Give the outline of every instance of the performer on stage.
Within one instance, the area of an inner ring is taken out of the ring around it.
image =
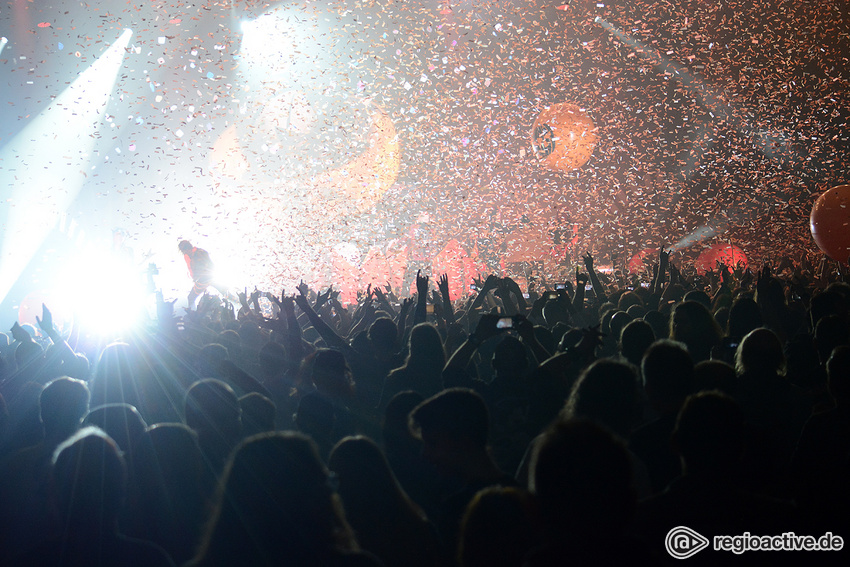
[[[183,240],[178,244],[178,249],[183,253],[189,272],[190,276],[193,280],[194,284],[192,289],[188,296],[188,309],[193,310],[198,297],[206,291],[207,287],[212,286],[223,296],[227,295],[226,289],[219,285],[214,281],[214,265],[211,260],[209,254],[206,250],[193,246],[188,240]]]

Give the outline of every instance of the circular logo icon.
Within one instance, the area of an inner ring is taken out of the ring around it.
[[[709,545],[709,540],[697,532],[685,526],[679,526],[670,530],[665,539],[665,547],[668,553],[673,557],[677,559],[686,559],[694,555],[704,549]]]

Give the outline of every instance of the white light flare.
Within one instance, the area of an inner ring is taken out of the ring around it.
[[[127,28],[121,35],[95,63],[79,75],[75,81],[55,98],[51,104],[28,124],[0,150],[0,179],[6,198],[0,205],[0,218],[4,217],[0,233],[0,302],[6,296],[61,215],[75,199],[86,179],[90,155],[94,147],[97,132],[119,73],[132,32]]]

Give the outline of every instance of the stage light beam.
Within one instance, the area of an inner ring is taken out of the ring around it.
[[[94,148],[97,132],[119,73],[132,31],[126,28],[121,35],[89,68],[84,71],[39,114],[0,150],[0,177],[7,197],[0,210],[0,217],[4,217],[0,234],[0,302],[4,299],[61,215],[75,199],[86,179],[90,156]]]

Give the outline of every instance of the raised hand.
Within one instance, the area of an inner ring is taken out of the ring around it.
[[[259,300],[259,299],[263,294],[259,289],[255,287],[255,288],[252,292],[250,298],[250,302],[253,304],[257,305]]]
[[[438,277],[438,288],[441,294],[445,298],[449,298],[449,284],[447,274],[444,274]]]
[[[52,314],[43,302],[42,307],[43,311],[42,318],[36,316],[36,320],[39,327],[50,337],[55,331],[53,319]]]
[[[580,268],[576,267],[576,285],[578,286],[585,287],[589,281],[589,277],[587,274],[580,272]]]
[[[296,305],[304,312],[309,312],[312,308],[309,303],[309,301],[304,293],[300,293],[297,295],[295,295],[293,299]],[[299,292],[301,291],[299,288]]]
[[[521,338],[525,341],[530,341],[534,339],[534,324],[522,315],[516,315],[514,318],[514,326]]]
[[[417,292],[420,298],[424,299],[428,298],[427,297],[429,282],[429,276],[421,276],[421,270],[417,270],[416,281]]]
[[[659,251],[659,263],[662,268],[666,267],[668,265],[670,252],[668,251],[664,251],[663,246]]]
[[[720,263],[720,271],[721,281],[723,285],[730,285],[732,278],[732,273],[730,270],[729,266],[724,263]]]
[[[331,304],[335,305],[340,305],[339,300],[340,290],[333,290],[332,285],[328,291],[329,298],[328,300]]]
[[[290,297],[282,294],[280,300],[278,304],[282,312],[288,316],[290,315],[294,315],[294,296]]]
[[[299,293],[302,296],[306,296],[309,290],[309,286],[302,281],[304,280],[300,280],[300,282],[296,288],[296,289]]]
[[[317,310],[321,308],[328,301],[332,288],[330,288],[323,294],[320,292],[317,294],[316,303],[314,308]]]
[[[497,287],[499,283],[500,279],[496,275],[492,274],[486,278],[484,284],[483,289],[486,290],[492,289]]]
[[[582,259],[586,269],[588,272],[593,271],[594,267],[593,263],[594,261],[593,257],[590,252],[586,252],[586,255],[582,257]]]
[[[248,299],[247,288],[244,288],[242,292],[238,292],[237,295],[238,299],[240,303],[243,307],[247,307],[248,305]]]
[[[269,300],[280,308],[282,307],[282,301],[285,297],[285,289],[281,289],[281,297],[279,298],[270,292],[267,296]]]
[[[671,283],[675,284],[679,282],[680,277],[680,273],[677,267],[673,263],[669,263],[669,269],[671,278]]]
[[[500,334],[501,330],[497,328],[497,323],[500,317],[495,314],[486,313],[480,317],[474,332],[475,337],[480,343],[496,335]]]

